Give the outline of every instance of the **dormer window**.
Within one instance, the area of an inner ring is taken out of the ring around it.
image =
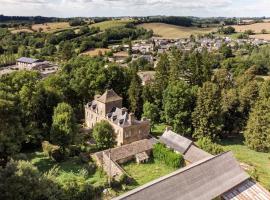
[[[120,119],[119,121],[119,125],[122,125],[124,123],[124,119]]]

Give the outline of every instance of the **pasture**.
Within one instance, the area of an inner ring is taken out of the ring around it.
[[[105,30],[109,28],[115,27],[119,27],[124,26],[130,22],[132,22],[132,20],[112,20],[108,21],[101,22],[94,24],[90,25],[90,27],[98,27],[102,30]]]
[[[110,51],[110,49],[106,48],[94,48],[96,49],[91,49],[86,51],[81,54],[82,55],[86,55],[92,57],[102,55],[100,54],[104,55],[105,53]]]
[[[267,22],[263,23],[256,23],[249,25],[236,25],[232,26],[236,29],[236,32],[245,32],[247,30],[252,30],[256,33],[258,34],[261,33],[261,32],[264,28],[269,34],[270,30],[270,22]]]
[[[172,25],[161,23],[145,23],[137,26],[142,27],[149,30],[153,30],[154,34],[155,35],[159,37],[171,39],[182,38],[187,38],[191,35],[206,34],[211,32],[216,31],[216,28],[203,28],[191,27],[187,27]]]
[[[36,31],[42,30],[42,32],[53,32],[61,30],[70,28],[70,26],[68,22],[55,22],[51,23],[37,24],[36,24],[32,26],[32,29]]]
[[[270,34],[256,34],[257,35],[252,35],[249,37],[259,39],[269,40],[270,42]],[[269,32],[270,33],[270,29]]]

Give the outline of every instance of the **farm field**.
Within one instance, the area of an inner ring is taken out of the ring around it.
[[[270,32],[270,22],[266,22],[264,23],[257,23],[249,25],[236,25],[232,26],[236,29],[236,32],[245,32],[247,30],[252,30],[256,33],[261,33],[262,29],[264,29],[268,32]]]
[[[95,48],[97,49],[92,49],[84,52],[80,55],[86,55],[92,57],[100,55],[101,52],[103,56],[105,53],[110,51],[110,49],[106,48]]]
[[[41,27],[42,31],[43,32],[52,32],[65,29],[70,28],[70,26],[68,22],[54,22],[52,23],[36,24],[32,26],[32,29],[38,31]]]
[[[133,21],[131,20],[112,20],[110,21],[106,21],[90,25],[90,27],[98,27],[102,30],[109,29],[107,28],[117,27],[124,26],[128,23]]]
[[[13,34],[18,33],[25,32],[32,33],[33,31],[29,29],[24,27],[25,28],[18,28],[14,29],[16,28],[12,28],[8,29],[12,32],[10,33],[15,33]]]
[[[32,31],[31,29],[26,27],[16,28],[11,28],[9,29],[12,33],[27,32],[39,31],[41,29],[42,32],[48,32],[52,33],[58,31],[64,30],[66,29],[70,29],[71,27],[68,22],[51,22],[53,23],[36,24],[32,25]]]
[[[137,26],[145,28],[149,30],[153,30],[154,34],[160,37],[165,38],[171,39],[180,38],[186,38],[190,37],[190,35],[204,34],[209,33],[216,30],[215,28],[203,28],[191,27],[187,27],[172,25],[161,23],[145,23]]]
[[[251,150],[244,145],[241,139],[233,139],[235,140],[225,141],[220,144],[225,148],[226,151],[232,151],[234,155],[237,159],[238,161],[249,165],[253,167],[257,170],[256,174],[258,175],[258,181],[265,187],[269,190],[270,190],[270,153],[262,153]]]
[[[270,40],[270,34],[255,34],[257,35],[252,35],[249,37],[259,39]],[[269,31],[270,33],[270,30]]]

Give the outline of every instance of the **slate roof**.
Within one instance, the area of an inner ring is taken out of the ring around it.
[[[22,58],[17,59],[17,62],[27,63],[30,64],[35,63],[40,61],[41,60],[30,58],[24,57],[20,57]]]
[[[145,200],[143,199],[152,200],[210,200],[219,196],[250,178],[241,168],[231,152],[228,152],[220,155],[202,160],[187,166],[168,175],[160,178],[113,199],[116,200]]]
[[[132,143],[111,149],[111,159],[115,161],[116,161],[127,158],[131,156],[135,156],[135,155],[152,149],[155,142],[155,140],[151,139],[143,139],[145,140],[140,140]],[[109,154],[109,150],[107,150],[103,151],[107,154]]]
[[[191,163],[197,162],[198,161],[209,157],[213,157],[214,156],[210,154],[195,146],[196,145],[191,145],[185,153],[184,155],[184,159]]]
[[[192,141],[170,130],[166,130],[160,138],[160,142],[164,143],[167,146],[183,154],[185,160],[186,160],[191,163],[197,162],[198,161],[209,157],[213,157],[212,155],[195,146]]]
[[[135,155],[152,149],[154,144],[157,142],[155,139],[151,138],[152,139],[146,139],[142,140],[118,147],[111,149],[111,153],[110,157],[113,161],[117,162],[118,161]],[[94,155],[93,153],[94,157],[95,157],[101,161],[102,161],[102,157],[104,152],[107,155],[109,155],[109,150],[103,150],[105,151],[96,152]]]
[[[106,90],[104,94],[101,96],[97,98],[97,100],[103,103],[114,102],[112,101],[122,100],[122,98],[116,94],[114,90],[112,89],[108,90]]]
[[[160,141],[165,144],[169,147],[172,148],[177,151],[183,154],[184,154],[193,142],[190,140],[178,134],[177,134],[170,130],[168,130],[163,133],[164,134],[160,137]]]
[[[270,198],[270,192],[268,191],[259,184],[254,181],[250,179],[245,181],[231,190],[222,195],[222,197],[226,200],[269,200]]]

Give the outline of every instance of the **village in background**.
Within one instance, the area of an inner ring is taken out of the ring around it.
[[[70,200],[68,199],[158,200],[270,200],[270,57],[270,20],[266,18],[211,18],[155,16],[149,17],[81,18],[13,17],[0,15],[0,178],[4,181],[0,185],[0,199],[49,199]]]

